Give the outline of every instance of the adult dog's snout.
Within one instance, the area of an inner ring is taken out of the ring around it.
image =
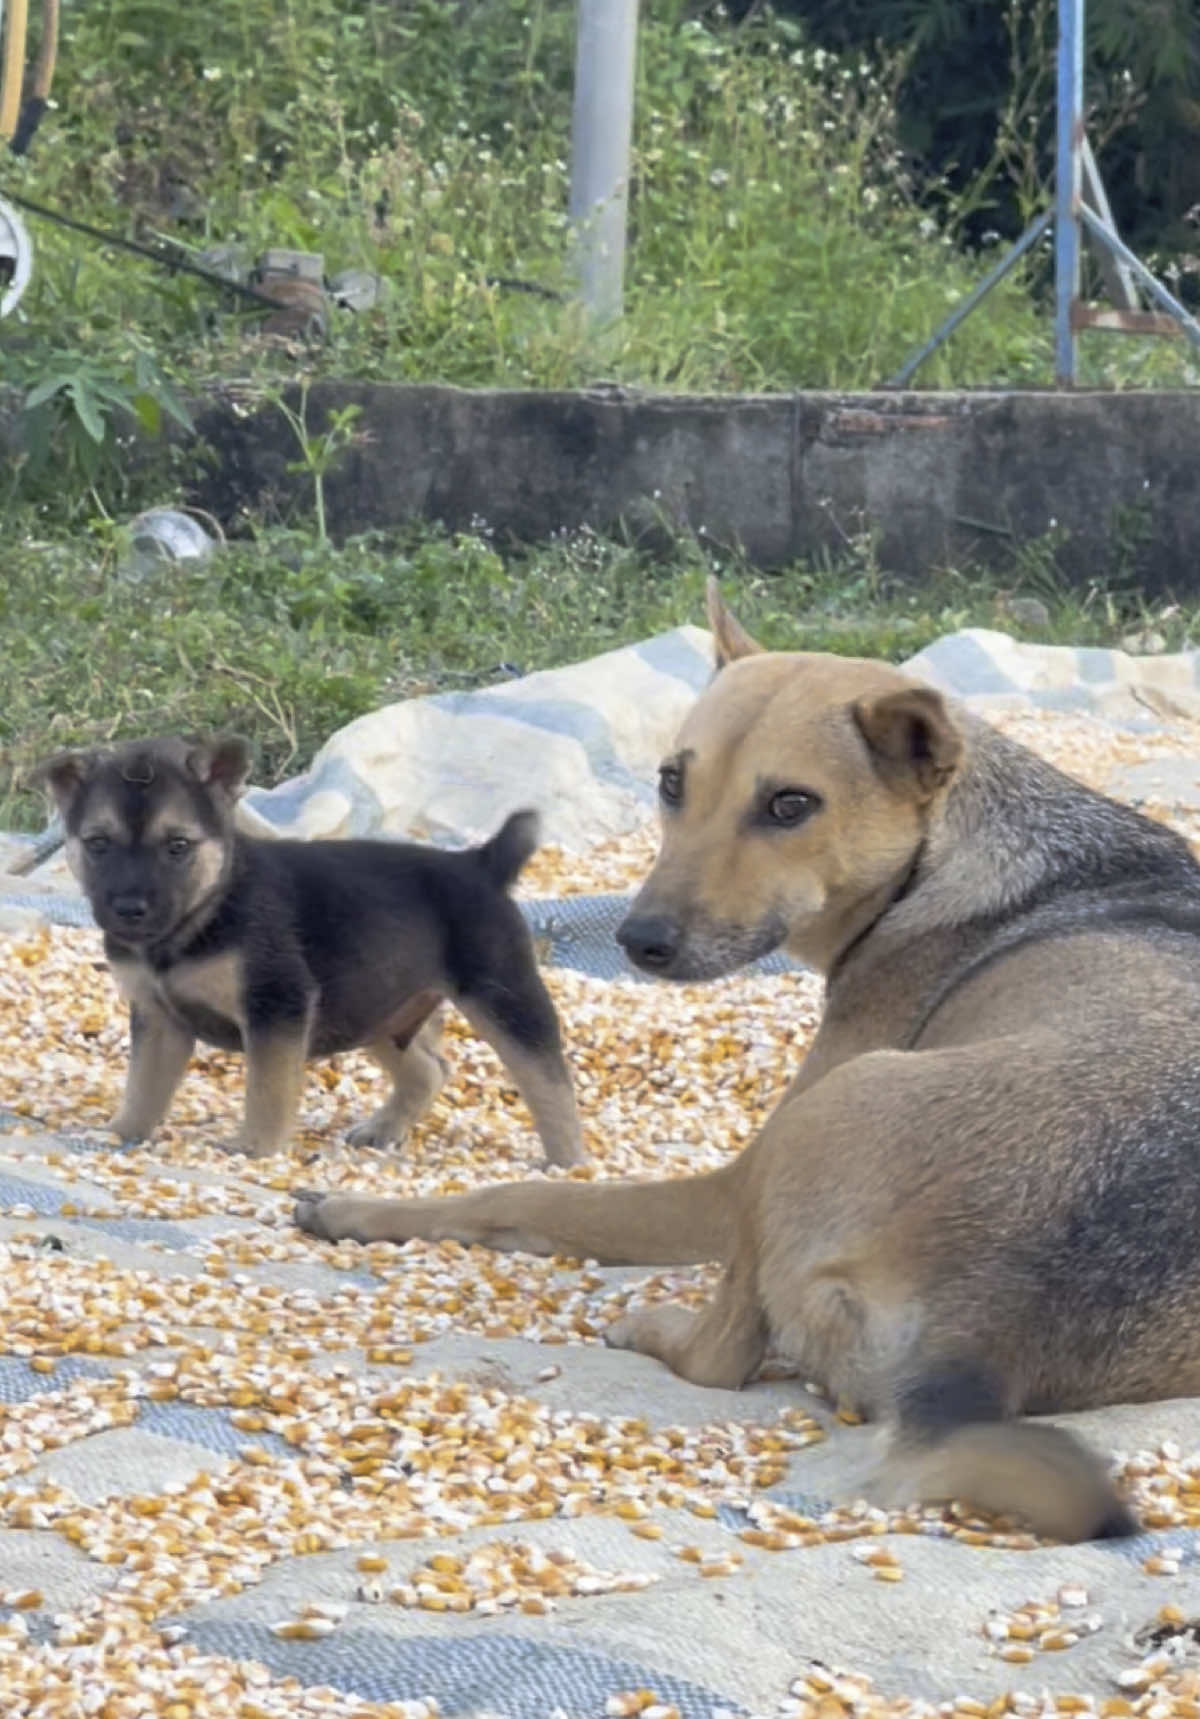
[[[682,942],[682,928],[678,921],[664,914],[646,914],[632,913],[620,925],[616,933],[617,940],[632,963],[648,971],[662,972],[668,969],[678,956]]]

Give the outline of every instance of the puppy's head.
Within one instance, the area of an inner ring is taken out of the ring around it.
[[[722,976],[780,947],[821,971],[885,908],[917,858],[931,816],[955,776],[963,741],[939,694],[882,663],[823,655],[763,653],[710,589],[709,612],[717,647],[717,673],[686,721],[658,777],[663,831],[659,857],[617,935],[633,964],[663,977],[694,981]]]
[[[231,849],[233,806],[249,771],[249,751],[242,740],[229,736],[204,744],[174,739],[129,742],[116,747],[62,752],[45,761],[34,775],[53,797],[64,823],[67,861],[86,893],[100,928],[124,944],[138,946],[160,942],[214,895],[227,877]]]

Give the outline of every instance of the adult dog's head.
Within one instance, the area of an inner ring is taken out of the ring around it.
[[[247,746],[239,738],[226,737],[204,744],[173,738],[130,742],[114,747],[62,752],[45,761],[34,775],[51,793],[64,822],[67,861],[86,893],[100,928],[123,945],[143,947],[164,941],[181,926],[194,920],[219,893],[228,877],[233,838],[233,807],[250,767]]]
[[[659,856],[617,935],[631,962],[651,974],[683,981],[718,978],[779,948],[823,972],[904,886],[917,862],[932,813],[945,795],[962,755],[963,740],[939,694],[883,663],[825,655],[764,652],[730,614],[710,580],[709,618],[717,643],[717,674],[688,717],[658,776],[663,836]]]

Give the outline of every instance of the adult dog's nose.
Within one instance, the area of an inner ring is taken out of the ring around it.
[[[681,930],[678,922],[663,915],[649,914],[628,916],[617,929],[616,936],[618,942],[635,965],[653,971],[663,971],[670,966],[678,954],[681,942]]]

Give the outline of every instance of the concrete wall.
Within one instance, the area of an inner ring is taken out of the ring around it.
[[[914,576],[932,565],[983,560],[1003,567],[1018,546],[1057,527],[1064,535],[1057,563],[1070,579],[1136,577],[1149,588],[1200,591],[1200,393],[823,393],[729,397],[646,396],[617,390],[556,394],[328,383],[312,389],[308,420],[316,429],[329,407],[358,402],[364,440],[339,458],[326,483],[331,529],[338,534],[394,525],[419,514],[461,529],[483,520],[500,536],[532,541],[584,523],[650,532],[664,518],[740,546],[762,567],[838,546],[868,526],[878,531],[883,565]],[[218,401],[200,419],[217,461],[193,496],[230,525],[242,508],[311,509],[311,485],[285,470],[298,451],[280,414],[269,407],[248,416]]]

